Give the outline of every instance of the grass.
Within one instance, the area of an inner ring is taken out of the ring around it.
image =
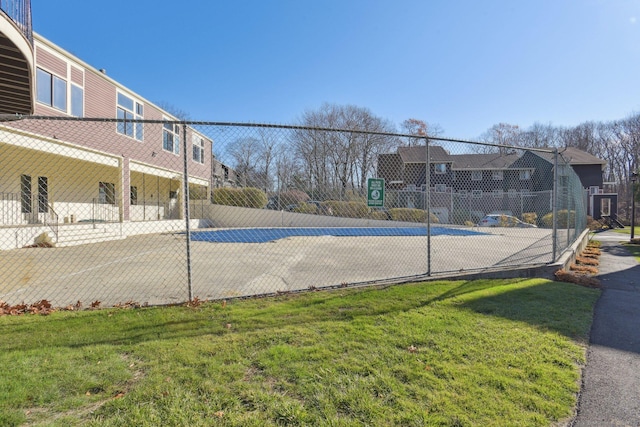
[[[639,263],[640,261],[640,244],[628,244],[628,243],[623,246],[636,258],[636,259]]]
[[[564,283],[535,279],[416,283],[375,289],[316,292],[265,299],[210,303],[195,307],[165,307],[54,313],[49,316],[0,317],[0,408],[0,425],[175,426],[251,426],[302,425],[335,426],[385,425],[411,426],[440,425],[458,426],[499,425],[548,426],[573,415],[594,304],[600,291]]]
[[[630,235],[631,231],[631,227],[629,226],[624,227],[626,228],[616,228],[612,229],[613,231],[621,234],[625,234]],[[635,236],[640,237],[640,226],[635,226],[634,230],[634,234]]]

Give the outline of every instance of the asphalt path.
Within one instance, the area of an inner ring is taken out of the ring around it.
[[[620,242],[626,236],[612,232],[604,232],[594,238],[602,242],[602,254],[600,262],[598,279],[601,281],[602,293],[596,304],[587,355],[587,363],[583,373],[582,387],[579,399],[576,416],[570,425],[574,427],[601,426],[640,426],[640,266]]]

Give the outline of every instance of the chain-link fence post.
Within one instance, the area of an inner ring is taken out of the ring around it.
[[[187,125],[183,123],[183,180],[184,202],[185,227],[186,235],[187,278],[189,301],[193,301],[192,276],[191,244],[190,215],[189,179],[188,169],[187,138]]]
[[[554,263],[557,259],[558,238],[557,227],[557,219],[558,211],[557,207],[558,201],[558,188],[559,184],[558,165],[558,152],[557,147],[554,151],[554,161],[553,184],[552,209],[552,260]]]
[[[431,213],[431,183],[430,176],[431,174],[429,145],[429,139],[425,137],[425,151],[426,155],[425,170],[425,204],[427,227],[427,276],[431,276],[431,219],[430,221]]]

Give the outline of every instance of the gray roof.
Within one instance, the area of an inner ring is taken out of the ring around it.
[[[559,150],[559,153],[572,165],[582,165],[603,164],[607,164],[606,161],[574,147],[567,147],[567,148]]]
[[[566,147],[558,150],[559,154],[572,165],[592,165],[596,164],[603,165],[607,165],[606,161],[601,159],[575,147]],[[533,153],[546,160],[553,163],[554,157],[554,153],[533,151]]]
[[[469,169],[486,170],[506,169],[510,167],[513,162],[520,157],[516,154],[510,154],[502,155],[499,153],[493,153],[489,154],[474,154],[452,155],[453,161],[452,169],[457,170]]]
[[[424,163],[426,158],[426,146],[415,146],[413,147],[400,147],[396,150],[404,163]],[[430,162],[452,162],[451,157],[445,149],[440,146],[429,146]]]
[[[431,162],[452,163],[452,169],[457,170],[469,169],[484,170],[494,170],[507,169],[520,157],[516,153],[503,155],[499,153],[481,154],[470,154],[450,155],[443,147],[434,145],[429,147],[430,159]],[[582,150],[572,147],[568,147],[558,151],[571,165],[592,165],[594,164],[605,165],[606,161],[600,159]],[[398,147],[397,152],[403,163],[424,163],[426,156],[426,146],[414,146],[412,147]],[[553,163],[554,152],[531,151],[536,155],[548,161]]]

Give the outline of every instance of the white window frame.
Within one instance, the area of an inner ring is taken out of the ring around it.
[[[481,170],[472,170],[471,173],[471,180],[474,181],[482,181],[483,177],[483,171]]]
[[[504,193],[502,189],[495,189],[491,191],[494,198],[498,199],[503,197]]]
[[[492,180],[497,181],[502,181],[504,178],[504,174],[502,170],[496,170],[492,171]]]
[[[142,142],[144,139],[144,128],[143,123],[127,123],[126,120],[142,120],[144,117],[144,104],[135,98],[121,91],[117,91],[116,102],[116,117],[119,119],[124,119],[125,121],[116,123],[116,131],[120,134]],[[132,102],[130,106],[121,103],[120,97]]]
[[[205,157],[205,139],[195,133],[192,137],[192,160],[197,163],[204,164]]]
[[[599,194],[600,190],[599,186],[590,186],[589,189],[589,193],[590,195]]]
[[[458,194],[461,199],[466,199],[468,197],[468,193],[467,190],[458,190]]]
[[[447,170],[447,168],[446,163],[435,163],[434,166],[434,172],[437,174],[445,174]]]
[[[482,194],[483,194],[482,190],[471,190],[471,192],[472,198],[476,198],[477,199],[482,198]]]
[[[520,170],[519,173],[519,179],[522,180],[530,180],[531,178],[531,171],[529,170]]]
[[[180,152],[180,125],[176,123],[170,122],[172,123],[163,123],[163,132],[162,147],[164,151],[172,152],[173,154],[178,155]],[[170,120],[165,118],[164,120]]]
[[[447,188],[446,184],[435,184],[434,189],[435,192],[438,193],[446,193],[447,189]]]
[[[67,80],[42,68],[37,67],[36,74],[36,100],[39,103],[66,113],[69,105],[67,92],[68,90],[68,84]],[[44,88],[48,94],[48,96],[45,100],[41,96],[41,92]],[[44,79],[49,82],[46,87],[42,86],[45,82]],[[64,90],[59,85],[64,83]],[[59,101],[62,100],[64,105],[62,105]]]

